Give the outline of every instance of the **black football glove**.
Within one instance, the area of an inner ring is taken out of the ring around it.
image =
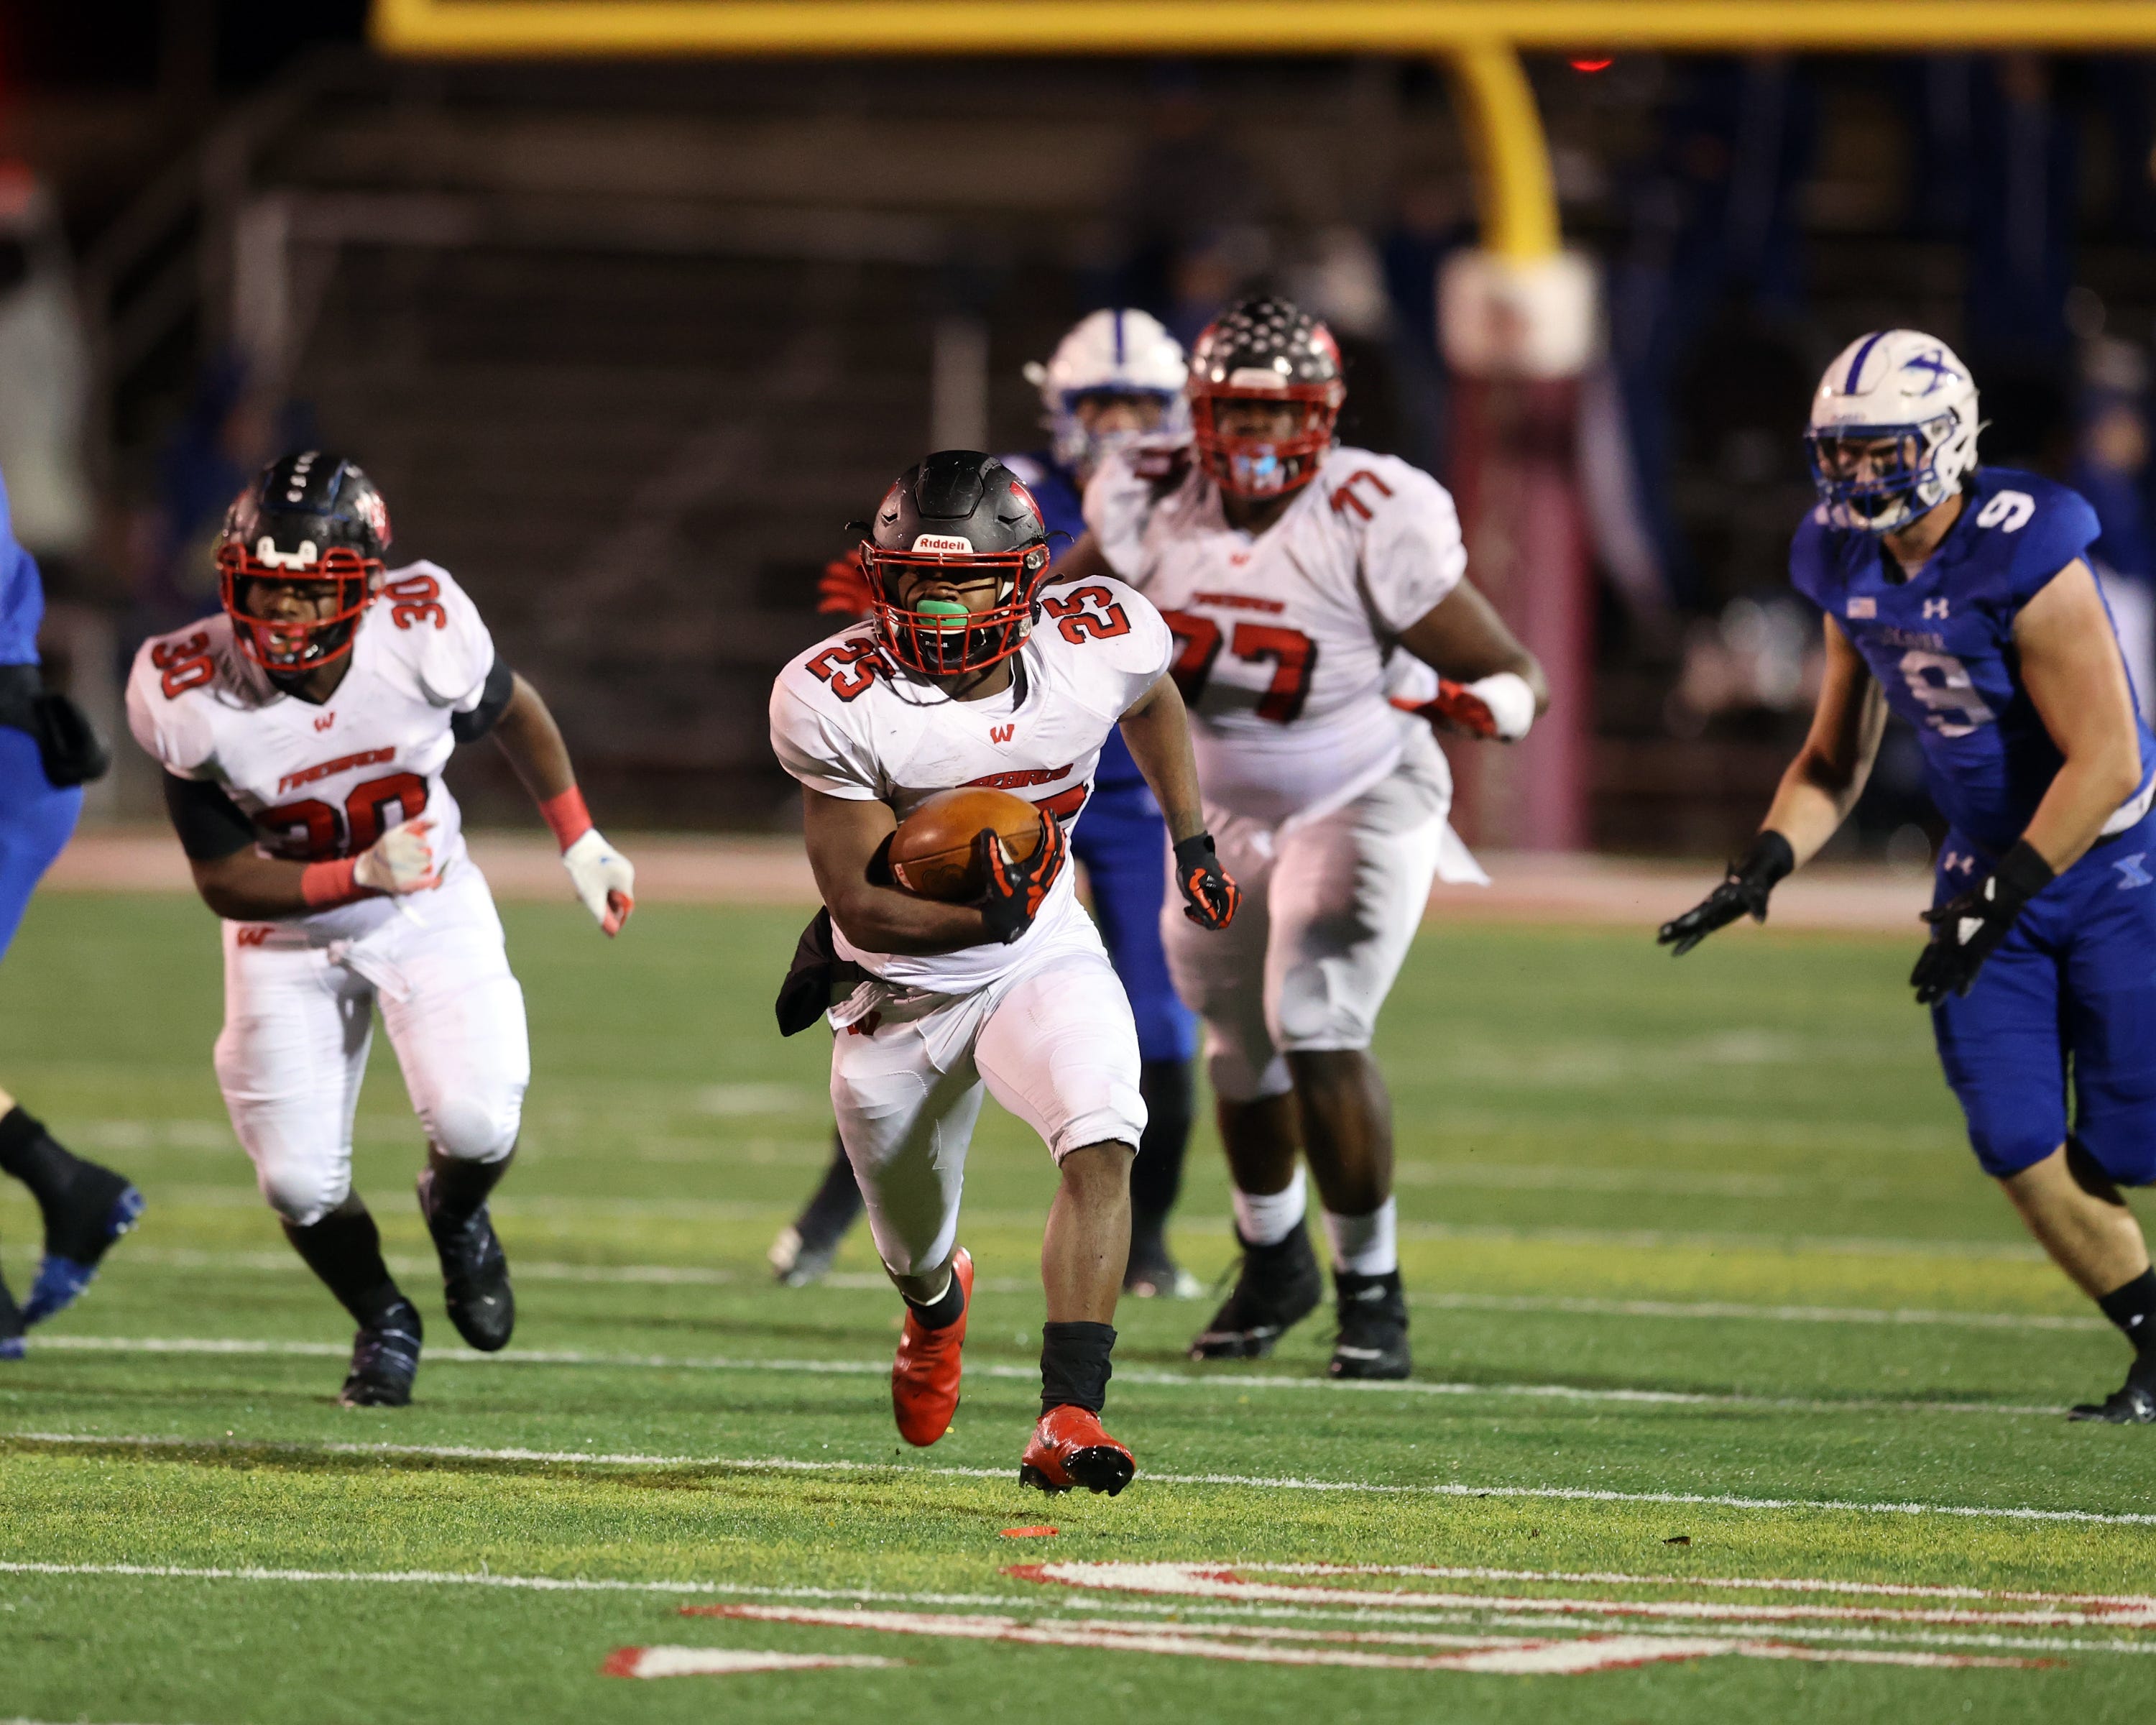
[[[1794,870],[1794,853],[1784,835],[1768,829],[1757,834],[1743,855],[1730,865],[1724,882],[1697,906],[1660,927],[1657,942],[1673,947],[1672,956],[1682,956],[1712,932],[1748,914],[1761,923],[1767,918],[1768,897],[1774,886]]]
[[[1022,863],[1010,860],[994,832],[984,829],[973,840],[973,863],[986,886],[983,897],[977,902],[992,940],[1006,945],[1019,940],[1031,926],[1067,859],[1067,843],[1060,822],[1051,815],[1041,814],[1042,836],[1032,855]]]
[[[1240,906],[1241,890],[1218,862],[1214,840],[1209,833],[1200,833],[1176,843],[1173,852],[1177,883],[1185,901],[1184,916],[1204,928],[1216,931],[1228,927]]]
[[[2006,853],[1990,877],[1922,914],[1933,930],[1931,940],[1915,964],[1909,979],[1919,1004],[1932,1004],[1950,993],[1966,997],[1984,960],[2008,933],[2027,903],[2056,877],[2047,861],[2025,840],[2020,840]]]

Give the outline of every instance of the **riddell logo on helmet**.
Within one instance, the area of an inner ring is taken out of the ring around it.
[[[969,539],[962,536],[937,534],[923,534],[916,536],[911,548],[915,552],[971,555],[975,549]]]
[[[270,536],[265,534],[259,539],[255,554],[257,560],[267,567],[281,567],[297,570],[312,567],[320,561],[320,552],[312,540],[302,541],[296,550],[290,553],[280,552]]]

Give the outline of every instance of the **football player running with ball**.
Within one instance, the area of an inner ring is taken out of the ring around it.
[[[1194,1021],[1173,990],[1158,932],[1168,879],[1161,810],[1116,731],[1105,742],[1085,823],[1070,835],[1110,958],[1130,1000],[1138,1033],[1147,1124],[1132,1177],[1132,1245],[1123,1285],[1127,1295],[1197,1296],[1199,1283],[1173,1259],[1165,1230],[1179,1190],[1194,1108]],[[1040,389],[1053,444],[1047,452],[1002,457],[1039,504],[1051,537],[1051,580],[1056,579],[1055,554],[1083,536],[1082,488],[1108,449],[1180,424],[1185,357],[1178,342],[1144,311],[1104,309],[1090,314],[1067,332],[1046,365],[1029,364],[1025,376]],[[841,1143],[816,1194],[767,1254],[782,1284],[803,1286],[823,1276],[861,1206],[857,1187]],[[865,615],[870,604],[856,557],[850,554],[827,571],[822,610]]]
[[[1825,612],[1825,671],[1809,739],[1784,775],[1761,830],[1715,892],[1659,934],[1679,955],[1741,915],[1764,920],[1774,886],[1820,850],[1858,799],[1891,708],[1917,729],[1933,799],[1950,825],[1938,860],[1931,937],[1910,978],[1918,1001],[1929,1005],[1944,1074],[1964,1108],[1974,1151],[2053,1260],[2133,1343],[2137,1355],[2123,1389],[2071,1417],[2113,1423],[2156,1423],[2156,1282],[2142,1232],[2118,1189],[2156,1181],[2156,879],[2143,865],[2156,848],[2151,808],[2156,742],[2138,716],[2116,634],[2085,553],[2100,531],[2092,508],[2075,492],[2030,473],[1977,467],[1978,393],[1967,369],[1943,343],[1916,331],[1866,335],[1833,361],[1815,395],[1807,440],[1820,502],[1796,531],[1790,560],[1792,583]]]
[[[1450,776],[1425,719],[1483,737],[1522,737],[1547,700],[1541,670],[1470,583],[1452,500],[1432,478],[1401,460],[1332,444],[1344,391],[1337,349],[1324,326],[1286,301],[1260,297],[1236,304],[1198,338],[1188,376],[1192,443],[1111,454],[1086,495],[1091,542],[1070,554],[1074,570],[1096,558],[1157,603],[1178,644],[1173,674],[1190,710],[1208,823],[1248,900],[1233,930],[1215,940],[1164,920],[1167,952],[1179,993],[1201,1016],[1245,1260],[1236,1286],[1190,1350],[1195,1358],[1260,1358],[1321,1301],[1322,1281],[1306,1230],[1302,1153],[1321,1192],[1332,1252],[1341,1327],[1328,1370],[1337,1378],[1404,1378],[1411,1363],[1397,1253],[1389,1098],[1368,1050],[1377,1016],[1424,913],[1434,876],[1481,879],[1447,824]],[[1437,696],[1414,717],[1388,700],[1388,664],[1399,648],[1438,674]]]
[[[445,571],[425,561],[384,572],[391,528],[382,496],[358,466],[334,454],[309,450],[277,460],[234,502],[218,550],[223,613],[143,644],[126,691],[133,734],[162,767],[166,802],[203,900],[223,921],[226,1009],[214,1064],[234,1128],[292,1245],[360,1326],[340,1400],[354,1407],[408,1404],[421,1354],[421,1317],[385,1267],[375,1221],[350,1183],[353,1117],[379,1007],[429,1143],[418,1203],[441,1261],[449,1316],[471,1347],[491,1352],[508,1343],[515,1317],[509,1270],[485,1202],[514,1155],[530,1069],[524,1006],[486,882],[465,850],[458,808],[440,776],[456,745],[492,735],[555,832],[577,892],[608,934],[616,934],[633,908],[633,870],[592,826],[558,731],[536,691],[501,660],[474,604]]]
[[[834,1031],[830,1091],[839,1134],[864,1194],[876,1248],[906,1307],[891,1384],[897,1429],[913,1445],[934,1444],[948,1427],[957,1406],[973,1266],[956,1237],[965,1156],[985,1089],[1041,1135],[1060,1171],[1043,1244],[1042,1414],[1021,1461],[1021,1481],[1049,1491],[1119,1491],[1136,1471],[1131,1451],[1101,1426],[1130,1231],[1130,1168],[1147,1121],[1132,1010],[1073,886],[1066,834],[1089,798],[1104,742],[1118,726],[1165,814],[1188,916],[1206,931],[1229,926],[1238,897],[1204,834],[1183,705],[1168,670],[1174,645],[1151,604],[1106,577],[1044,597],[1049,531],[1035,501],[1009,466],[976,451],[932,454],[890,488],[860,549],[873,613],[800,655],[777,677],[769,710],[774,752],[803,788],[806,846],[826,908],[804,937],[779,1006],[788,1034],[827,1016]],[[1023,859],[988,831],[970,835],[979,896],[969,903],[940,902],[901,890],[886,860],[901,820],[936,793],[972,785],[1008,792],[1037,805],[1040,839]]]

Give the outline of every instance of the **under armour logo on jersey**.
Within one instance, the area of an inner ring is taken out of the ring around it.
[[[1943,854],[1940,864],[1943,871],[1950,873],[1958,872],[1966,875],[1974,872],[1976,860],[1973,855],[1959,854],[1948,850]]]
[[[333,711],[316,716],[313,721],[314,727],[318,732],[328,731],[334,725],[336,715]]]
[[[1014,739],[1015,727],[1014,724],[990,726],[990,735],[992,742],[998,744],[1009,743]]]
[[[1945,597],[1934,599],[1926,599],[1922,604],[1922,615],[1925,619],[1946,619],[1949,614],[1949,602]]]
[[[2156,884],[2156,877],[2153,877],[2141,866],[2148,854],[2144,851],[2112,860],[2112,866],[2120,872],[2122,878],[2118,886],[2118,890],[2123,891]]]

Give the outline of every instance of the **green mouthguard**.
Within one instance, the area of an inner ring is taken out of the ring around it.
[[[927,598],[916,602],[912,614],[918,624],[942,631],[963,629],[968,626],[971,615],[965,606],[955,601],[937,598]]]

